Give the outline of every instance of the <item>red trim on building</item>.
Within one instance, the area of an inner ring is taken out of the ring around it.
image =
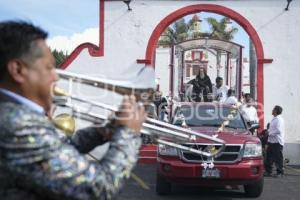
[[[263,81],[264,76],[263,65],[266,61],[270,61],[272,59],[264,59],[264,55],[263,46],[261,41],[256,31],[249,21],[244,17],[235,11],[229,8],[223,6],[212,4],[197,4],[195,5],[191,5],[177,10],[173,12],[166,17],[156,26],[149,39],[147,47],[145,56],[145,60],[149,60],[151,65],[153,66],[153,60],[154,50],[158,41],[160,36],[167,27],[175,21],[189,14],[198,13],[203,11],[216,13],[230,18],[235,21],[241,26],[243,27],[250,37],[255,47],[256,51],[257,59],[258,61],[263,60],[263,62],[258,62],[257,67],[257,101],[262,107],[258,109],[258,115],[263,117],[260,117],[260,127],[264,128],[264,116],[263,118],[264,113],[263,109],[264,97],[264,79]]]
[[[188,60],[184,61],[187,63],[196,64],[206,64],[209,62],[207,61],[202,61],[195,59],[197,60]]]
[[[99,0],[99,12],[100,10],[99,19],[99,44],[98,46],[94,44],[90,43],[84,43],[80,45],[77,47],[76,48],[61,65],[60,67],[63,69],[66,69],[77,57],[81,52],[83,49],[87,48],[90,55],[90,56],[95,57],[100,57],[104,56],[104,0]]]
[[[260,59],[259,58],[258,63],[265,64],[269,64],[273,62],[273,59]]]
[[[135,61],[139,64],[146,64],[150,65],[152,62],[150,60],[144,59],[138,59]],[[153,63],[154,65],[154,62]]]

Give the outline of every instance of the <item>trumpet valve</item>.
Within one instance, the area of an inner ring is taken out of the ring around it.
[[[66,91],[58,87],[54,87],[53,92],[54,95],[57,96],[68,96],[70,95],[66,92],[64,92]]]

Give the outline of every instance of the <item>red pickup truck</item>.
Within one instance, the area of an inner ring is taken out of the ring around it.
[[[235,108],[225,105],[213,103],[181,103],[175,110],[173,119],[171,121],[173,124],[185,127],[194,131],[210,135],[214,135],[218,138],[223,139],[226,143],[226,148],[218,155],[213,160],[213,165],[207,166],[208,162],[211,158],[186,151],[180,150],[160,144],[158,147],[158,165],[156,187],[157,194],[164,195],[172,192],[172,184],[196,185],[201,186],[226,186],[243,185],[247,197],[258,197],[262,193],[264,184],[263,173],[263,166],[262,149],[260,141],[257,137],[252,136],[239,110]],[[204,150],[213,144],[199,137],[195,142],[182,144],[194,148]],[[257,125],[254,125],[250,128],[257,128]],[[214,145],[214,148],[218,148],[218,145]]]

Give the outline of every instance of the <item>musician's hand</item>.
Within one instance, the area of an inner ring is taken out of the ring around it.
[[[51,108],[50,108],[46,111],[46,115],[49,119],[50,120],[54,119],[53,118],[54,113],[56,109],[56,106],[54,105],[52,105]]]
[[[143,106],[137,103],[134,96],[125,96],[118,112],[116,112],[115,120],[115,124],[117,125],[121,125],[126,126],[134,131],[139,134],[142,127],[142,125],[145,120],[147,115]]]

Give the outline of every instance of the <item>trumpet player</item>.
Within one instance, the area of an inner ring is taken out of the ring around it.
[[[70,145],[59,139],[56,129],[45,113],[51,108],[52,101],[51,92],[53,85],[58,79],[54,65],[54,59],[45,42],[47,33],[38,27],[24,21],[6,21],[0,23],[0,145],[0,184],[0,199],[111,199],[117,194],[123,183],[136,163],[138,151],[141,143],[139,133],[146,116],[144,109],[136,103],[134,97],[125,97],[118,112],[114,124],[103,134],[102,129],[94,128],[84,129],[75,134]],[[111,145],[100,163],[95,163],[86,159],[83,154],[109,140]]]

